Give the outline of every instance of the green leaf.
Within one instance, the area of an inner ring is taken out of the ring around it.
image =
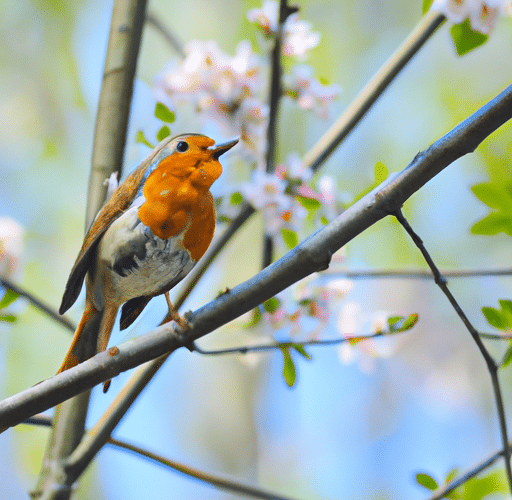
[[[320,201],[317,200],[313,198],[309,198],[298,195],[297,194],[296,198],[299,203],[305,208],[308,210],[315,210],[319,209],[321,205]]]
[[[245,328],[250,328],[256,325],[261,321],[262,315],[261,311],[259,307],[256,307],[253,311],[253,315],[251,320],[245,325]]]
[[[286,383],[290,388],[294,386],[296,381],[296,369],[288,347],[281,347],[281,351],[283,355],[283,369],[282,373]]]
[[[488,323],[495,328],[502,331],[506,331],[509,326],[506,316],[500,311],[494,308],[490,307],[482,307],[482,311]]]
[[[302,344],[294,344],[291,346],[305,358],[309,360],[313,359],[312,358],[310,354],[308,353],[307,352]]]
[[[413,313],[406,317],[400,316],[389,317],[388,319],[389,333],[394,333],[403,332],[409,330],[418,322],[419,316],[417,313]]]
[[[483,235],[495,235],[502,232],[512,236],[512,215],[506,214],[502,212],[493,212],[474,224],[471,228],[471,233]]]
[[[423,0],[422,11],[423,14],[427,13],[431,6],[434,0]]]
[[[226,215],[219,215],[218,218],[218,222],[221,223],[229,223],[233,220],[231,218]]]
[[[470,20],[466,19],[464,22],[451,26],[450,32],[458,55],[461,56],[467,53],[481,45],[487,41],[488,35],[472,30]]]
[[[386,180],[389,174],[389,171],[385,164],[381,162],[377,162],[375,165],[374,170],[375,181],[377,185],[382,183],[385,179]]]
[[[512,360],[512,345],[510,346],[509,346],[505,354],[501,363],[501,367],[504,368],[505,368],[509,365]]]
[[[507,209],[508,211],[512,210],[512,198],[508,190],[502,186],[497,186],[490,183],[482,183],[471,186],[471,189],[473,193],[478,199],[491,208],[498,209]]]
[[[505,478],[503,471],[499,470],[492,472],[485,476],[476,476],[467,481],[464,486],[464,499],[480,500],[493,493],[504,493],[507,489]]]
[[[278,298],[274,297],[272,297],[264,302],[263,305],[265,311],[272,314],[278,310],[281,304],[281,302]]]
[[[243,195],[239,192],[234,192],[236,193],[232,193],[230,199],[230,203],[233,205],[238,205],[242,203],[243,201]]]
[[[0,309],[3,309],[7,307],[16,300],[19,296],[19,294],[12,290],[7,289],[4,295],[0,301]]]
[[[445,478],[445,483],[449,483],[450,482],[456,477],[459,472],[460,471],[456,468],[452,468],[448,473]]]
[[[175,120],[175,114],[166,106],[162,103],[161,102],[157,102],[156,104],[154,113],[155,117],[166,123],[173,123]]]
[[[170,129],[167,125],[163,125],[159,130],[157,134],[157,138],[158,142],[159,142],[168,137],[171,133]]]
[[[297,233],[290,229],[285,228],[281,229],[281,233],[284,242],[289,249],[293,249],[298,243],[299,242]]]
[[[136,143],[141,143],[147,146],[152,149],[154,148],[154,145],[149,142],[145,136],[144,132],[142,130],[138,130],[136,134],[136,139],[135,137]]]
[[[326,216],[322,216],[320,219],[320,221],[323,225],[327,225],[329,222]]]
[[[438,488],[438,484],[433,477],[425,473],[417,473],[415,477],[418,484],[432,491],[437,489]]]
[[[0,321],[10,322],[12,323],[16,321],[17,319],[17,317],[11,314],[5,315],[0,314]]]
[[[502,314],[504,315],[507,320],[508,325],[512,327],[512,300],[500,299],[499,302]]]

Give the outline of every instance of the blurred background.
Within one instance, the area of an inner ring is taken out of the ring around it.
[[[419,313],[419,324],[393,344],[388,356],[368,359],[364,348],[356,349],[351,363],[341,356],[339,347],[308,348],[314,360],[297,359],[298,379],[295,388],[288,389],[281,374],[282,357],[278,352],[262,354],[254,365],[241,355],[206,357],[183,350],[174,353],[116,430],[114,435],[186,464],[299,499],[424,499],[429,493],[416,484],[413,475],[423,470],[442,480],[453,466],[465,470],[501,448],[491,383],[484,361],[447,300],[431,281],[384,279],[356,281],[340,308],[357,308],[359,333],[369,333],[369,318],[380,309],[392,314]],[[24,229],[24,251],[14,277],[25,287],[57,308],[68,274],[83,239],[86,194],[96,108],[100,89],[112,3],[93,1],[0,1],[0,215],[15,219]],[[456,56],[446,23],[439,29],[322,169],[350,199],[373,182],[374,164],[380,160],[393,172],[402,170],[416,154],[487,102],[512,81],[511,18],[500,21],[486,44],[462,58]],[[304,155],[421,18],[421,1],[299,1],[301,16],[323,37],[308,59],[317,75],[343,88],[325,120],[297,110],[283,100],[278,155],[283,160],[291,151]],[[494,178],[511,178],[512,129],[510,122],[491,136],[473,153],[454,163],[409,200],[403,210],[441,269],[482,269],[510,267],[511,239],[503,234],[492,237],[473,236],[468,229],[488,211],[470,192],[471,185]],[[70,333],[20,300],[13,306],[19,317],[15,324],[0,324],[0,398],[7,397],[54,374],[70,344]],[[77,499],[237,498],[107,446],[79,483]],[[148,9],[182,41],[215,39],[223,50],[232,55],[239,40],[248,39],[256,49],[255,27],[245,18],[248,9],[262,6],[255,1],[150,1]],[[124,171],[131,171],[149,150],[135,141],[136,131],[141,129],[152,138],[159,125],[154,117],[153,81],[175,54],[158,32],[150,26],[145,29],[138,66]],[[1,498],[24,499],[35,485],[49,430],[20,425],[0,435]],[[262,221],[256,216],[224,252],[182,309],[195,309],[260,270]],[[347,246],[344,265],[349,269],[426,269],[422,258],[395,221],[386,218]],[[484,277],[450,281],[450,288],[477,329],[491,331],[479,309],[483,306],[498,307],[498,299],[512,299],[512,278]],[[160,321],[166,302],[155,298],[129,334],[113,331],[112,344],[143,333]],[[245,335],[239,325],[229,325],[200,342],[203,347],[243,345]],[[99,417],[129,375],[116,377],[107,396],[95,388],[88,422],[92,423]],[[199,131],[192,116],[179,116],[171,132]],[[507,412],[512,415],[509,369],[501,373]],[[238,177],[224,161],[225,171],[217,190]],[[76,321],[81,315],[83,297],[68,315]],[[488,343],[497,359],[507,346]],[[335,319],[325,337],[338,337]]]

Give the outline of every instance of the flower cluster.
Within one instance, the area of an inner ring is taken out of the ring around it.
[[[266,144],[269,115],[267,82],[270,74],[270,54],[277,36],[281,36],[282,57],[288,60],[283,66],[282,91],[283,97],[291,99],[301,109],[310,111],[323,118],[327,117],[329,105],[340,92],[339,85],[329,85],[316,79],[312,68],[303,62],[320,41],[320,34],[313,31],[310,24],[300,19],[297,12],[290,14],[280,25],[278,1],[266,0],[261,9],[251,9],[246,16],[259,28],[259,53],[254,50],[248,41],[239,42],[234,56],[227,55],[214,41],[205,42],[193,41],[186,46],[184,59],[167,67],[156,81],[157,98],[173,107],[190,102],[202,119],[217,124],[225,136],[240,136],[247,163],[253,166],[250,181],[233,188],[230,196],[223,197],[218,211],[221,220],[229,220],[234,214],[231,210],[245,200],[263,215],[266,234],[271,235],[278,251],[293,248],[306,231],[310,232],[313,225],[325,224],[339,213],[340,209],[334,180],[326,175],[313,181],[312,172],[296,154],[291,154],[272,172],[266,172]],[[352,286],[349,280],[326,279],[315,275],[304,280],[267,301],[255,311],[251,323],[263,338],[275,338],[285,331],[287,336],[299,336],[302,341],[318,337],[329,321],[338,316],[340,303]]]
[[[455,24],[459,24],[469,19],[472,30],[487,34],[491,32],[500,16],[512,15],[512,2],[509,0],[434,0],[431,7],[432,10],[438,11],[445,15],[449,20]]]
[[[292,153],[288,157],[286,162],[278,165],[274,173],[266,173],[260,170],[255,170],[252,175],[251,181],[240,185],[240,192],[247,201],[262,213],[267,234],[272,235],[276,241],[285,236],[285,246],[293,247],[292,241],[298,240],[298,234],[306,217],[315,218],[321,222],[326,222],[334,217],[338,213],[339,208],[335,193],[335,185],[332,177],[326,176],[319,179],[314,190],[310,183],[312,172],[305,167],[298,155]]]
[[[213,122],[220,126],[224,136],[240,136],[246,153],[251,154],[251,160],[261,166],[265,153],[265,142],[269,111],[265,84],[269,70],[269,57],[264,58],[255,52],[248,41],[240,42],[233,57],[224,53],[214,41],[192,41],[185,48],[186,58],[178,64],[172,62],[157,79],[155,83],[159,98],[173,106],[185,101],[192,102],[202,118]],[[291,73],[284,80],[284,94],[296,100],[300,108],[313,111],[322,117],[327,117],[327,105],[341,92],[338,85],[324,85],[314,78],[312,68],[304,65],[293,66]],[[297,13],[289,16],[283,26],[283,55],[303,60],[320,41],[320,35],[311,31],[310,24],[300,20]],[[266,1],[263,8],[250,10],[247,17],[259,26],[268,39],[274,38],[278,24],[278,2]]]

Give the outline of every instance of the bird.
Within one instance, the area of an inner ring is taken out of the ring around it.
[[[210,188],[223,172],[218,158],[235,145],[239,139],[216,145],[214,140],[204,135],[190,133],[164,139],[112,194],[99,212],[89,229],[66,284],[59,311],[62,315],[75,303],[85,280],[86,292],[85,308],[67,354],[57,373],[70,369],[94,354],[106,350],[118,312],[121,307],[120,329],[124,329],[131,325],[153,297],[165,294],[169,309],[168,318],[177,321],[183,328],[188,324],[172,306],[168,292],[188,274],[206,251],[213,238],[216,222],[214,200]]]

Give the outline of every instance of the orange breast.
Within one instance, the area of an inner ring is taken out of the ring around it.
[[[171,154],[150,174],[144,185],[143,192],[146,201],[140,208],[138,214],[141,221],[150,228],[155,235],[163,239],[167,239],[180,233],[186,228],[183,245],[190,252],[193,259],[198,260],[206,251],[213,237],[215,226],[215,214],[213,197],[209,191],[212,183],[219,177],[222,170],[219,161],[204,161],[200,158],[195,162],[187,158],[187,163],[180,164],[181,158]]]

